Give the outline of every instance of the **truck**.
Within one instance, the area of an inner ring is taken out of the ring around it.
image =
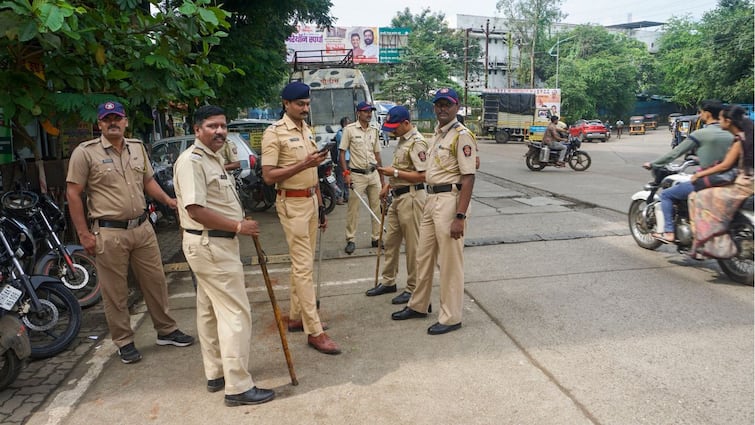
[[[290,81],[300,81],[310,86],[310,112],[308,121],[319,148],[333,139],[340,126],[339,121],[344,117],[348,117],[352,123],[356,121],[356,105],[362,101],[372,103],[371,92],[361,71],[354,66],[351,51],[344,57],[335,57],[309,51],[297,51],[296,55],[307,55],[307,61],[297,62],[295,56]],[[377,114],[372,114],[373,125],[377,126]],[[314,61],[311,57],[318,57],[322,60]]]
[[[483,120],[481,128],[483,135],[489,135],[494,137],[497,143],[506,143],[511,140],[527,140],[536,141],[541,140],[552,115],[560,116],[560,89],[483,89],[481,93],[483,108]]]

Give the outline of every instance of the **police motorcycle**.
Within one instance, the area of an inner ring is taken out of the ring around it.
[[[335,208],[337,195],[336,178],[334,172],[334,165],[332,159],[326,159],[318,165],[318,174],[319,186],[325,211],[325,214],[330,214]]]
[[[31,232],[24,224],[12,217],[2,216],[0,220],[0,316],[11,315],[18,318],[27,330],[31,346],[30,353],[31,358],[44,358],[53,356],[65,350],[75,339],[81,326],[82,314],[78,301],[72,292],[57,278],[44,275],[28,275],[20,262],[26,258],[34,256],[36,245]]]
[[[33,269],[33,274],[54,276],[60,279],[74,294],[82,307],[88,307],[97,303],[101,298],[100,286],[96,271],[94,258],[87,254],[83,246],[63,243],[58,235],[65,231],[66,221],[64,214],[51,197],[46,194],[38,194],[28,190],[30,185],[27,179],[26,162],[16,154],[21,170],[22,180],[15,185],[21,190],[9,191],[0,198],[0,208],[4,215],[13,217],[29,228],[36,243],[35,251],[38,255],[27,259],[26,267]]]
[[[261,212],[267,210],[275,204],[276,194],[275,186],[268,185],[264,182],[262,174],[262,166],[259,157],[250,155],[248,167],[245,160],[241,160],[242,166],[236,169],[231,172],[234,177],[236,188],[242,205],[244,209],[254,212]]]
[[[645,185],[644,189],[633,194],[628,213],[628,223],[633,238],[640,247],[653,250],[664,244],[652,236],[652,233],[663,233],[663,216],[661,208],[659,191],[690,180],[692,174],[686,173],[686,168],[697,165],[697,160],[689,154],[681,164],[669,164],[662,168],[652,170],[655,180]],[[726,259],[717,259],[718,264],[727,276],[735,282],[753,285],[753,271],[755,255],[754,239],[755,235],[755,216],[753,212],[753,198],[751,195],[742,205],[729,226],[728,232],[738,248],[737,256]],[[686,254],[690,251],[694,238],[691,226],[687,201],[680,203],[675,203],[673,217],[675,233],[674,243],[679,253]]]
[[[551,150],[547,145],[542,142],[536,141],[527,141],[528,150],[524,156],[526,165],[531,171],[539,171],[543,169],[547,166],[557,166],[559,151]],[[591,163],[591,157],[585,152],[580,150],[581,144],[579,138],[570,136],[566,144],[566,153],[564,157],[564,162],[568,164],[574,171],[584,171],[590,167]]]

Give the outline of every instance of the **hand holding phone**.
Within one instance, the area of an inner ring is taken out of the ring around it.
[[[332,141],[328,142],[322,147],[322,148],[318,150],[318,153],[322,153],[329,152],[331,148],[335,146],[336,144],[336,142]]]

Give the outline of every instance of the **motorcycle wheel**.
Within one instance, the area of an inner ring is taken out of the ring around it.
[[[586,152],[580,151],[575,151],[569,161],[569,166],[575,171],[584,171],[590,167],[591,163],[591,157]]]
[[[630,231],[634,240],[640,247],[651,250],[657,249],[662,243],[651,236],[652,228],[647,228],[646,222],[643,218],[643,212],[646,206],[646,201],[639,199],[640,200],[635,200],[631,203],[628,214],[628,220]]]
[[[527,166],[530,170],[535,171],[539,171],[545,168],[546,164],[539,161],[539,154],[536,150],[532,150],[526,155],[525,160]]]
[[[23,363],[16,355],[12,349],[7,349],[0,357],[0,392],[12,384],[19,375],[23,367]]]
[[[31,345],[31,358],[39,359],[53,356],[65,350],[75,340],[81,325],[82,314],[78,301],[71,291],[60,283],[50,282],[44,282],[35,291],[42,304],[42,310],[35,312],[31,311],[21,317],[22,322],[26,325]]]
[[[753,286],[755,251],[754,242],[755,232],[751,223],[741,215],[737,215],[730,226],[729,231],[732,239],[739,249],[737,256],[729,259],[721,259],[717,260],[719,265],[726,275],[735,282]]]
[[[319,186],[321,192],[323,203],[324,208],[325,206],[325,215],[330,214],[334,210],[336,203],[335,204],[336,195],[331,185],[326,182],[320,182]]]
[[[98,303],[101,299],[101,290],[94,259],[85,252],[80,250],[74,252],[72,255],[73,262],[76,267],[75,276],[72,282],[67,282],[62,267],[65,263],[60,259],[54,259],[47,262],[42,270],[43,274],[61,279],[66,286],[74,295],[77,299],[79,304],[82,308],[90,307]]]
[[[274,187],[266,185],[260,182],[252,190],[248,204],[244,206],[252,212],[260,212],[265,211],[274,205],[276,193]]]

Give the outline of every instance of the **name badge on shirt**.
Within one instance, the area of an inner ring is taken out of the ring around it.
[[[228,179],[226,178],[228,178],[226,174],[224,174],[220,176],[221,179],[226,180]]]
[[[113,163],[113,159],[109,158],[108,159],[104,159],[103,158],[102,163]]]

